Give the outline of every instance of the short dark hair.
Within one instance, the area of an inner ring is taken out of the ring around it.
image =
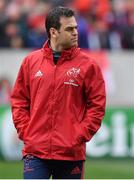
[[[75,15],[73,10],[70,9],[65,7],[60,6],[58,7],[57,7],[51,10],[47,15],[45,23],[46,31],[49,39],[50,37],[50,28],[52,27],[58,30],[59,30],[61,25],[60,22],[60,17],[71,17]]]

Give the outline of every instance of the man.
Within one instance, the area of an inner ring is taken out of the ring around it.
[[[49,40],[45,44],[43,48],[28,55],[24,60],[21,66],[12,94],[12,109],[14,124],[17,130],[19,138],[24,142],[23,156],[24,162],[24,179],[42,178],[47,179],[51,176],[55,179],[78,179],[83,178],[86,142],[90,140],[100,127],[102,119],[104,115],[105,107],[105,90],[104,83],[100,69],[89,57],[78,48],[78,40],[77,23],[75,19],[73,10],[63,7],[57,7],[50,11],[46,19],[46,28]]]

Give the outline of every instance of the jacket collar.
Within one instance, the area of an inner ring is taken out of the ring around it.
[[[67,50],[62,51],[61,54],[61,58],[64,60],[70,60],[74,58],[80,51],[80,48],[74,47],[71,48]],[[51,58],[52,56],[52,50],[49,46],[49,41],[47,40],[43,46],[44,56],[48,57],[46,58]]]

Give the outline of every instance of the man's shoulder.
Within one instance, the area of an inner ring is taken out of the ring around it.
[[[79,57],[82,62],[90,65],[92,64],[96,64],[96,60],[92,57],[88,51],[86,50],[81,49],[80,52]]]
[[[41,59],[42,61],[43,54],[43,50],[41,49],[37,49],[39,50],[35,50],[33,51],[28,53],[23,60],[22,65],[31,65],[36,64],[40,62]]]
[[[26,57],[27,59],[31,60],[37,58],[38,58],[43,55],[43,53],[42,49],[37,49],[39,50],[35,50],[29,53]]]

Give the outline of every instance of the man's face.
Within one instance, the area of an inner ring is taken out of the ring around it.
[[[60,20],[61,27],[60,28],[57,32],[56,41],[58,46],[60,46],[64,49],[67,49],[73,47],[77,47],[78,45],[78,36],[77,25],[78,27],[76,20],[74,16],[72,17],[61,17]]]

